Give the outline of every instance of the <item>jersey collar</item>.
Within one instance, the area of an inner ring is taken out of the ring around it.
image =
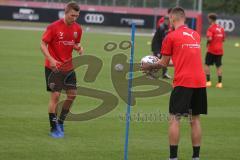
[[[67,25],[64,20],[64,18],[62,18],[61,21],[65,26],[70,27],[75,23],[75,22],[70,25]]]
[[[218,24],[214,23],[210,26],[214,27],[217,26],[217,25]]]
[[[185,24],[183,25],[178,27],[177,29],[186,29],[187,27]]]

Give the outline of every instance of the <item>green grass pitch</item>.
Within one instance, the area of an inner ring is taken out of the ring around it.
[[[45,90],[45,83],[43,65],[44,58],[39,49],[40,39],[42,32],[37,31],[0,30],[0,159],[17,160],[50,160],[54,159],[61,160],[119,160],[123,159],[125,132],[125,121],[121,120],[120,116],[126,112],[126,105],[120,98],[118,107],[111,112],[99,118],[84,122],[66,122],[65,133],[66,136],[62,139],[53,139],[48,136],[49,130],[48,113],[47,115],[48,94]],[[223,81],[224,89],[215,89],[216,77],[215,70],[212,66],[212,81],[214,86],[208,90],[209,111],[209,115],[202,117],[203,139],[201,151],[201,158],[207,160],[237,160],[240,156],[239,148],[240,144],[240,84],[239,63],[240,55],[239,48],[234,47],[234,43],[240,41],[240,39],[227,38],[225,45],[225,54],[223,60],[224,65],[223,74]],[[154,122],[130,122],[129,149],[129,160],[166,160],[168,157],[168,141],[167,130],[168,122],[165,120]],[[103,60],[104,65],[98,77],[94,83],[87,83],[83,81],[82,76],[85,72],[84,67],[77,70],[78,83],[82,86],[91,87],[110,92],[117,95],[113,87],[110,77],[111,58],[114,54],[123,53],[129,55],[129,51],[123,51],[119,49],[112,52],[107,52],[102,48],[107,41],[112,41],[119,42],[123,40],[130,40],[129,36],[112,35],[100,33],[85,33],[82,40],[82,44],[85,49],[85,54],[94,55]],[[167,95],[149,98],[141,98],[137,99],[137,105],[132,108],[132,113],[168,113],[168,107],[169,93]],[[179,146],[179,159],[184,160],[191,159],[192,150],[191,146],[189,125],[186,121],[181,124],[181,140]],[[90,98],[78,96],[73,107],[73,112],[78,113],[87,111],[96,107],[101,101]],[[151,37],[136,36],[135,61],[139,61],[141,57],[150,53],[150,46],[146,43],[151,40]],[[203,39],[203,55],[205,52],[205,39]],[[174,71],[170,69],[170,75]]]

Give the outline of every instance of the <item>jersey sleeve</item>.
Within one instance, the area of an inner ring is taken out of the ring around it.
[[[224,28],[222,28],[223,40],[224,41],[225,41],[226,35],[225,30],[224,32]]]
[[[47,43],[51,42],[53,38],[53,33],[54,35],[53,30],[53,28],[50,24],[50,27],[49,25],[44,33],[43,32],[42,41],[43,41]]]
[[[152,48],[152,52],[157,53],[159,53],[162,45],[163,35],[164,30],[163,32],[161,28],[161,27],[162,26],[158,27],[152,39],[151,48]]]
[[[76,39],[75,43],[80,43],[81,42],[82,32],[82,28],[79,26],[77,39]]]
[[[167,35],[164,39],[163,41],[161,50],[161,54],[167,56],[171,56],[172,54],[173,43],[172,39],[170,35]]]
[[[162,17],[158,20],[157,25],[156,27],[159,28],[160,26],[164,21],[164,17]]]
[[[210,28],[208,28],[206,35],[208,37],[212,37],[213,35],[213,34]]]

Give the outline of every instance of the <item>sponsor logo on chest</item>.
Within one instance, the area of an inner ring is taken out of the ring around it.
[[[61,31],[57,33],[58,41],[59,39],[59,44],[62,44],[66,46],[73,46],[75,43],[74,39],[76,39],[78,35],[78,33],[76,32],[70,33],[69,35]]]

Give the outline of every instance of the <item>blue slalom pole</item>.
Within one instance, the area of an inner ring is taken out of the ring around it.
[[[135,33],[136,28],[135,23],[132,23],[131,32],[131,46],[130,63],[129,75],[128,86],[128,102],[127,106],[126,121],[125,139],[124,154],[124,160],[128,160],[128,143],[129,135],[130,119],[131,107],[132,91],[132,87],[133,71],[133,67],[134,55]]]
[[[195,18],[192,18],[191,25],[191,29],[196,30],[194,29],[195,23]]]

